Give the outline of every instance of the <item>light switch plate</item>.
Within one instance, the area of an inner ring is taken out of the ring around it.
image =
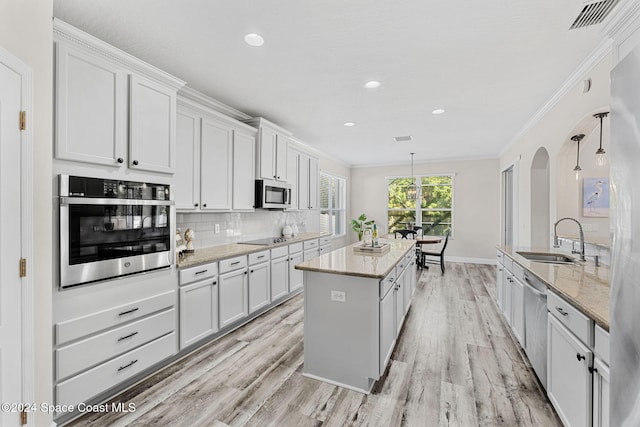
[[[331,301],[342,302],[346,302],[346,292],[342,291],[331,290]]]
[[[216,233],[216,234],[220,232],[220,224],[215,224],[214,229],[214,233]]]

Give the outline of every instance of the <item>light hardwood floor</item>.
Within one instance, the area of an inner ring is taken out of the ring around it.
[[[387,371],[369,396],[303,377],[303,298],[298,296],[223,338],[205,346],[112,400],[136,405],[135,412],[126,414],[116,413],[88,414],[69,425],[147,426],[152,425],[190,426],[474,426],[562,426],[522,353],[505,326],[494,302],[495,282],[495,266],[448,263],[445,275],[433,267],[420,275],[417,290]]]

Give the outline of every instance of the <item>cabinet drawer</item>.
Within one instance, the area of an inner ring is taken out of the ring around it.
[[[123,324],[130,321],[167,308],[174,306],[176,299],[176,295],[174,291],[170,291],[165,293],[130,303],[110,308],[96,313],[62,322],[56,324],[56,344],[62,344],[69,341],[74,340],[93,333]]]
[[[331,243],[331,237],[329,236],[325,236],[327,237],[323,237],[319,238],[319,245],[321,246],[330,245]]]
[[[252,253],[248,255],[248,259],[249,265],[256,265],[254,264],[265,262],[270,260],[269,250],[266,250],[258,252]]]
[[[244,256],[240,256],[223,260],[219,262],[219,270],[221,274],[243,268],[247,266],[247,256],[243,255]]]
[[[175,308],[126,325],[75,343],[56,350],[56,379],[63,379],[132,349],[175,330]]]
[[[593,346],[593,334],[594,322],[562,298],[550,290],[547,293],[547,304],[549,312],[563,324],[583,342],[589,346]]]
[[[176,353],[176,338],[173,332],[151,342],[81,374],[71,378],[56,385],[56,403],[60,405],[76,405],[128,379],[172,355]]]
[[[518,280],[523,281],[524,281],[524,269],[518,264],[514,262],[512,265],[512,270],[511,270],[513,274]]]
[[[198,280],[206,279],[217,275],[218,271],[218,264],[216,262],[188,268],[179,271],[180,285],[188,284]]]
[[[288,247],[286,246],[282,246],[280,247],[272,248],[271,251],[271,259],[275,259],[283,257],[288,255]]]
[[[503,263],[504,268],[510,272],[514,271],[513,270],[513,260],[507,256],[504,256],[502,261]]]
[[[392,287],[395,281],[395,268],[390,274],[380,281],[380,299],[383,299],[387,293]]]
[[[402,257],[400,260],[396,265],[395,270],[396,268],[396,277],[400,277],[399,276],[404,269],[405,269],[407,265],[406,258]]]
[[[595,343],[594,346],[594,350],[597,356],[601,359],[607,364],[610,365],[610,347],[609,332],[608,332],[598,325],[596,325],[594,335],[595,335],[594,339]]]
[[[303,250],[303,242],[298,242],[296,243],[290,244],[288,247],[288,253],[291,254],[295,253],[300,252]],[[305,245],[304,249],[307,249]],[[307,243],[305,242],[304,242],[305,244]]]
[[[304,246],[304,250],[308,250],[313,248],[317,248],[319,245],[319,241],[318,239],[314,239],[312,240],[308,240],[303,242]]]

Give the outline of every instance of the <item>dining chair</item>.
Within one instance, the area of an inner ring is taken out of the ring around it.
[[[408,239],[408,238],[412,239],[416,239],[416,238],[418,234],[416,230],[403,229],[399,229],[394,231],[394,238],[398,238],[398,235],[400,235],[402,239]]]
[[[422,254],[421,265],[426,267],[426,262],[435,263],[440,263],[442,273],[443,275],[445,271],[444,258],[444,253],[447,246],[450,234],[450,230],[448,230],[443,244],[439,251],[422,250]],[[428,260],[427,257],[438,258],[440,260]]]

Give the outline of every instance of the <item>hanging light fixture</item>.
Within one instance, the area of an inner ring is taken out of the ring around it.
[[[604,166],[606,161],[605,155],[605,151],[602,147],[603,125],[603,119],[609,115],[609,112],[604,112],[600,113],[597,113],[592,116],[600,119],[600,140],[599,147],[596,152],[596,166]]]
[[[406,193],[407,193],[407,199],[412,200],[416,200],[417,196],[417,185],[416,187],[413,171],[413,157],[415,153],[411,153],[411,183],[408,185]]]
[[[577,156],[576,165],[573,170],[575,173],[575,178],[577,182],[580,178],[581,172],[582,170],[579,164],[579,159],[580,141],[586,136],[583,134],[578,134],[571,137],[571,140],[577,142]]]

